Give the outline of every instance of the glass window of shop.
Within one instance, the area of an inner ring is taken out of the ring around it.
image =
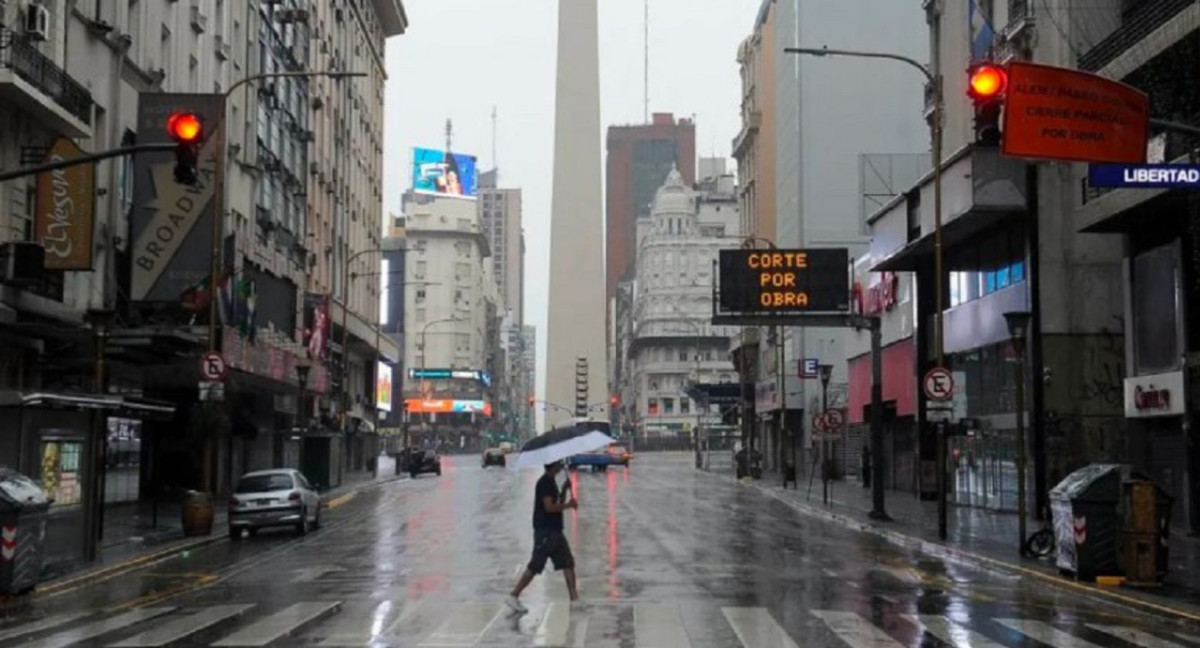
[[[105,456],[106,469],[105,473],[104,502],[109,503],[137,501],[139,497],[140,467],[141,459],[141,420],[112,417],[108,419],[107,446]]]
[[[1178,320],[1179,302],[1179,244],[1175,242],[1136,255],[1132,260],[1132,286],[1131,293],[1135,341],[1134,346],[1134,358],[1138,375],[1150,374],[1175,370],[1179,365],[1181,352]]]
[[[950,268],[958,268],[949,272],[949,306],[954,307],[1024,282],[1027,276],[1026,253],[1024,227],[1013,227],[995,233],[976,244],[957,249],[950,254]]]

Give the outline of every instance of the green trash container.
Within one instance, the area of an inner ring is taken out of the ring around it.
[[[34,588],[40,580],[45,544],[46,513],[51,503],[45,491],[35,482],[22,474],[7,468],[0,467],[0,594],[13,595],[26,593]]]
[[[1121,571],[1119,564],[1122,518],[1119,508],[1122,495],[1122,484],[1130,472],[1130,467],[1118,464],[1091,464],[1070,474],[1050,491],[1050,503],[1057,549],[1056,564],[1061,572],[1072,574],[1079,580],[1092,581],[1098,576],[1119,575]]]

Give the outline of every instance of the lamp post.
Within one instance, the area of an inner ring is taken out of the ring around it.
[[[426,372],[426,361],[427,357],[426,350],[426,334],[429,328],[437,324],[462,321],[461,318],[456,317],[445,318],[432,321],[425,324],[421,331],[419,345],[419,349],[421,356],[421,367],[422,377]],[[422,415],[422,423],[427,425],[427,420]],[[424,390],[422,389],[422,398],[424,398]],[[422,381],[426,380],[423,376]]]
[[[246,77],[232,84],[222,95],[223,101],[217,116],[218,123],[214,133],[220,139],[216,144],[217,157],[213,185],[214,216],[212,226],[212,244],[210,264],[210,281],[208,339],[208,352],[215,352],[217,345],[217,293],[219,284],[221,237],[224,207],[225,146],[225,125],[227,100],[235,90],[248,84],[267,79],[296,77],[307,78],[323,76],[334,79],[370,76],[364,72],[328,71],[283,71],[257,74]]]
[[[916,69],[924,75],[933,93],[934,106],[930,125],[932,144],[934,207],[934,345],[935,367],[944,368],[944,347],[943,324],[944,297],[943,289],[942,200],[942,168],[943,124],[945,108],[941,74],[911,58],[893,53],[817,48],[784,48],[785,53],[816,56],[840,56],[898,61]],[[938,523],[940,540],[947,539],[947,507],[945,482],[946,464],[946,439],[942,433],[936,439],[937,455]],[[877,463],[883,458],[882,447],[872,447],[871,451]]]
[[[381,362],[381,334],[383,314],[381,312],[376,322],[375,339],[375,367],[374,371],[375,391],[378,392],[379,376],[379,366]],[[409,281],[391,282],[382,288],[381,295],[394,287],[407,287],[412,285],[429,286],[442,284],[438,282]],[[374,415],[373,423],[376,429],[376,433],[378,436],[379,424],[378,394],[376,394],[376,403],[373,409]],[[404,428],[404,447],[408,448],[408,427]],[[378,476],[378,457],[375,459],[375,475]]]
[[[1017,455],[1016,453],[1018,513],[1019,552],[1023,554],[1026,535],[1026,461],[1027,457],[1024,420],[1025,414],[1025,351],[1029,325],[1033,314],[1025,311],[1004,312],[1005,318],[1016,359],[1014,367],[1016,379],[1015,406]]]
[[[832,476],[832,461],[827,452],[827,439],[822,435],[820,446],[820,453],[821,471],[823,486],[823,503],[828,505],[830,497],[830,483]],[[828,387],[833,373],[833,364],[820,364],[819,369],[819,374],[822,387],[822,418],[828,410]]]

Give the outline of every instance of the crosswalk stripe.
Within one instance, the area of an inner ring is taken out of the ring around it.
[[[0,641],[19,637],[64,625],[88,615],[85,611],[78,613],[71,613],[49,616],[43,619],[0,630]]]
[[[586,638],[591,614],[582,610],[572,610],[570,604],[561,602],[555,602],[547,606],[546,613],[534,637],[534,646],[551,646],[563,648],[583,648]]]
[[[22,648],[64,648],[73,644],[89,641],[98,637],[171,612],[176,608],[170,607],[159,607],[157,608],[144,608],[127,612],[66,631],[58,633],[32,643],[22,644]]]
[[[636,605],[633,612],[635,636],[638,646],[645,646],[649,648],[690,648],[690,642],[687,636],[677,607],[672,605],[644,603]]]
[[[351,618],[331,631],[318,645],[328,647],[344,647],[366,646],[382,637],[394,637],[401,624],[412,618],[421,605],[422,601],[406,602],[399,607],[390,623],[387,622],[395,606],[391,601],[386,601],[376,606],[370,615],[366,630],[362,629],[364,625],[361,617]],[[385,629],[383,623],[388,623]]]
[[[1165,640],[1146,632],[1131,628],[1098,624],[1088,624],[1088,627],[1098,631],[1118,638],[1128,643],[1145,648],[1184,648],[1181,644]]]
[[[472,646],[477,643],[501,612],[501,603],[476,603],[472,602],[459,605],[420,646]]]
[[[1021,619],[994,619],[998,623],[1043,643],[1060,648],[1102,648],[1097,645],[1053,627],[1043,622]]]
[[[109,645],[112,648],[148,648],[166,646],[207,629],[223,621],[239,616],[248,609],[253,608],[255,604],[240,604],[236,605],[216,605],[183,617],[165,621],[153,628],[137,635]]]
[[[797,644],[790,638],[765,607],[721,607],[722,612],[744,648],[799,648]]]
[[[279,639],[295,632],[305,625],[337,611],[341,605],[341,600],[331,602],[305,602],[294,604],[260,620],[210,645],[213,646],[236,646],[240,647],[265,646]]]
[[[945,643],[960,648],[1005,648],[1001,645],[980,634],[939,616],[931,615],[904,615],[904,618],[915,625],[923,627],[924,631]]]
[[[902,648],[901,644],[856,613],[824,610],[813,610],[812,614],[823,621],[831,631],[853,648]]]

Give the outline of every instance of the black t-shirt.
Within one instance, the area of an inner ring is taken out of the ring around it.
[[[547,531],[552,530],[561,531],[563,527],[563,516],[562,512],[554,513],[546,511],[544,505],[544,498],[548,497],[557,502],[559,497],[559,490],[554,476],[545,473],[538,481],[536,486],[533,519],[533,526],[535,530]]]

